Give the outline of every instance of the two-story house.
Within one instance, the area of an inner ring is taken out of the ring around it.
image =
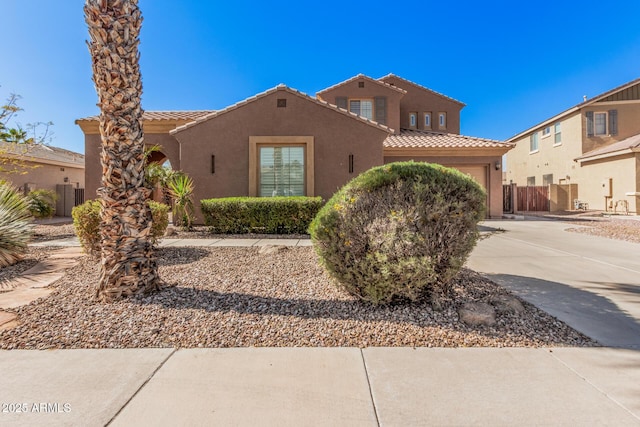
[[[502,216],[501,156],[513,146],[508,143],[459,135],[462,103],[414,83],[393,75],[375,79],[362,75],[357,76],[321,91],[314,97],[281,85],[218,111],[170,112],[145,112],[143,116],[145,144],[162,146],[162,154],[156,154],[155,161],[169,160],[173,168],[182,170],[195,180],[195,201],[213,197],[295,195],[320,196],[327,200],[339,188],[358,174],[372,167],[395,161],[410,159],[437,163],[457,168],[471,175],[488,190],[488,217]],[[100,184],[100,137],[98,129],[98,118],[94,116],[76,121],[85,133],[86,175],[87,197],[94,194]]]
[[[638,212],[640,197],[640,78],[582,102],[508,139],[517,146],[507,153],[507,181],[521,185],[577,184],[577,199],[586,203],[590,209],[609,210],[617,208],[621,210],[627,205],[630,212]]]

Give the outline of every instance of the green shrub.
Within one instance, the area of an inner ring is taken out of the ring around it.
[[[27,245],[32,235],[31,224],[31,216],[29,212],[27,202],[23,196],[14,188],[9,183],[0,183],[0,268],[11,265],[20,260],[22,256],[27,250]]]
[[[55,204],[58,197],[53,190],[40,189],[29,192],[26,197],[29,210],[35,218],[48,218],[53,216],[55,212]]]
[[[84,204],[77,206],[72,209],[72,214],[75,231],[84,250],[92,256],[99,256],[101,246],[100,227],[100,216],[101,204],[99,200],[88,200]],[[163,236],[168,225],[168,216],[169,206],[153,201],[148,201],[152,216],[152,220],[151,239],[154,244]]]
[[[299,234],[306,233],[309,224],[322,206],[323,202],[320,197],[236,197],[201,200],[201,207],[206,225],[210,226],[212,232],[223,233],[235,233],[240,234],[253,232],[271,234]]]
[[[100,253],[100,215],[101,205],[99,200],[89,200],[81,205],[77,206],[72,209],[72,215],[75,232],[85,252],[92,256],[98,256]]]
[[[402,162],[376,167],[360,175],[339,190],[317,215],[310,227],[310,233],[321,262],[342,288],[351,294],[375,304],[385,304],[397,299],[416,300],[430,295],[434,301],[450,291],[450,282],[462,266],[478,238],[477,223],[484,215],[486,195],[480,185],[461,172],[433,164],[415,162]]]
[[[151,230],[152,242],[155,244],[157,240],[164,236],[166,230],[169,222],[168,213],[170,209],[168,205],[150,200],[147,202],[150,208],[152,216],[152,232]]]

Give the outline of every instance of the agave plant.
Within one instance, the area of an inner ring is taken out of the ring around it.
[[[32,234],[31,225],[31,215],[28,209],[27,201],[13,187],[6,183],[0,183],[0,268],[13,264],[21,259],[22,255],[26,252],[27,244],[30,239]]]
[[[180,225],[184,229],[189,231],[192,227],[193,216],[194,210],[194,204],[192,198],[194,187],[193,180],[188,176],[183,173],[175,172],[168,181],[168,186],[173,202],[173,220],[176,225]]]

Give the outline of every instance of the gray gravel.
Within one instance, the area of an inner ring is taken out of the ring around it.
[[[13,311],[18,314],[19,326],[0,333],[0,349],[174,347],[321,346],[351,346],[498,347],[593,346],[597,344],[551,316],[524,302],[525,310],[521,315],[499,314],[494,327],[469,327],[458,321],[457,308],[466,302],[487,301],[493,296],[508,293],[505,289],[469,270],[463,270],[456,282],[454,299],[444,302],[444,310],[434,311],[426,302],[375,307],[357,300],[335,288],[318,263],[312,247],[295,247],[270,255],[260,255],[257,248],[166,248],[159,251],[160,275],[167,283],[163,290],[153,295],[107,304],[97,302],[94,297],[94,287],[98,277],[98,263],[85,257],[60,280],[52,286],[55,290],[50,296]]]

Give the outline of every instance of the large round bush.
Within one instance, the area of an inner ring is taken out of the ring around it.
[[[325,268],[348,293],[375,304],[388,303],[395,299],[408,299],[414,301],[426,296],[438,297],[449,291],[451,280],[463,265],[478,238],[477,222],[484,217],[486,194],[481,186],[468,176],[456,170],[438,165],[418,162],[399,162],[373,168],[355,178],[338,191],[316,216],[309,229],[316,250]]]

